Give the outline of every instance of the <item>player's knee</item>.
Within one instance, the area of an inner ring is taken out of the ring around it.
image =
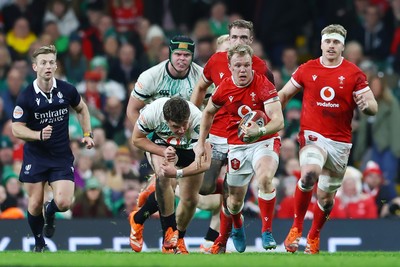
[[[314,171],[310,171],[306,173],[304,177],[302,177],[302,184],[307,188],[312,187],[316,182],[318,178],[318,174]]]
[[[199,194],[204,195],[208,195],[214,193],[216,189],[215,183],[210,183],[212,182],[206,181],[204,180],[199,192]]]
[[[57,206],[59,210],[63,212],[68,210],[68,208],[69,210],[72,204],[72,199],[65,198],[61,198],[59,199],[55,199],[56,206]]]
[[[324,211],[331,211],[333,207],[334,203],[334,200],[330,198],[324,198],[319,201]]]
[[[183,206],[184,205],[185,208],[193,209],[197,207],[198,201],[198,195],[194,196],[186,197],[180,199],[180,203],[181,201]]]

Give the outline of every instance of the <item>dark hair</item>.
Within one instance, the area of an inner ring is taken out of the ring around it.
[[[163,109],[164,119],[167,121],[172,121],[180,124],[188,120],[190,115],[190,110],[189,105],[187,101],[180,97],[173,97],[167,101],[164,105]]]
[[[254,31],[253,24],[251,21],[247,21],[242,19],[239,19],[232,22],[228,25],[229,32],[230,34],[231,29],[235,27],[236,28],[244,28],[249,30],[250,32],[250,36],[252,36],[254,35]]]

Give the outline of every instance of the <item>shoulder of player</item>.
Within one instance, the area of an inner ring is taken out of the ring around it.
[[[191,71],[195,72],[202,73],[204,68],[196,63],[194,62],[192,62],[191,67]]]
[[[140,78],[148,76],[153,76],[158,75],[163,72],[166,68],[167,66],[168,60],[164,60],[156,65],[149,68],[141,73],[139,77]]]

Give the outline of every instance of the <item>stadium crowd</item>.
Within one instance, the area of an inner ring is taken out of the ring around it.
[[[372,218],[400,216],[399,185],[400,143],[397,139],[400,134],[400,20],[400,0],[343,0],[331,2],[329,10],[323,7],[325,1],[262,1],[254,0],[244,1],[132,0],[51,0],[5,0],[0,2],[0,142],[0,218],[24,219],[27,208],[27,196],[18,178],[21,167],[23,142],[11,134],[11,119],[17,96],[34,78],[30,57],[32,52],[40,46],[54,44],[58,50],[57,78],[74,84],[89,107],[96,148],[92,150],[84,150],[80,142],[82,135],[77,116],[71,116],[69,125],[72,151],[75,157],[74,170],[76,190],[74,205],[70,211],[63,214],[64,218],[103,217],[125,217],[136,208],[139,192],[145,186],[152,171],[143,153],[129,142],[133,127],[125,113],[130,93],[140,73],[169,58],[169,40],[177,34],[190,36],[196,43],[194,61],[202,67],[216,50],[216,38],[228,33],[228,24],[239,17],[253,21],[256,38],[252,44],[255,54],[266,61],[274,76],[276,88],[281,89],[299,65],[320,54],[320,32],[324,25],[337,22],[348,29],[344,56],[359,67],[367,74],[370,86],[379,104],[379,113],[370,119],[356,111],[353,127],[353,146],[343,186],[337,195],[331,218]],[[282,143],[279,166],[274,181],[277,192],[276,218],[293,218],[293,192],[300,175],[297,138],[302,100],[299,94],[289,102],[284,111],[286,127],[280,133]],[[255,183],[247,194],[244,211],[248,215],[259,216],[256,194],[257,188]],[[312,218],[311,207],[305,218]],[[202,217],[201,210],[197,216]]]

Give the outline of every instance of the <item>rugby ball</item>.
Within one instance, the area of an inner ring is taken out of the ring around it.
[[[239,123],[238,128],[238,138],[242,141],[246,143],[252,143],[256,141],[261,137],[259,136],[249,137],[245,136],[242,129],[241,130],[242,125],[249,125],[249,122],[252,121],[256,123],[259,127],[263,127],[264,126],[269,122],[269,118],[267,116],[263,111],[258,110],[254,110],[250,112],[243,116]]]

